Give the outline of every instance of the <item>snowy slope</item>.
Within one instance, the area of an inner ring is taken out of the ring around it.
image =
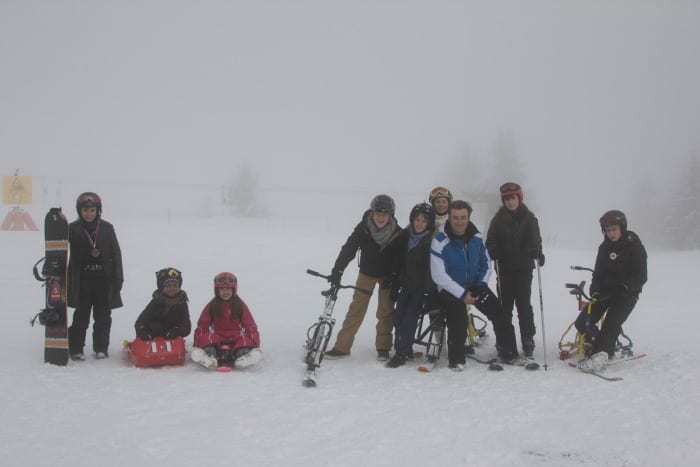
[[[89,360],[62,368],[43,364],[43,329],[27,324],[42,304],[41,288],[31,275],[31,264],[43,254],[41,232],[0,232],[0,279],[4,324],[0,329],[0,456],[6,466],[194,466],[198,465],[299,466],[429,466],[489,465],[510,466],[608,466],[695,465],[700,451],[700,371],[691,358],[700,322],[694,292],[700,276],[697,271],[700,254],[649,251],[650,281],[626,329],[645,358],[609,369],[609,373],[625,377],[623,382],[610,383],[581,373],[558,360],[557,340],[575,314],[575,302],[562,284],[587,279],[585,273],[568,270],[571,264],[592,265],[596,244],[587,251],[548,249],[546,267],[542,268],[549,371],[528,372],[515,367],[496,374],[477,364],[458,374],[441,367],[431,374],[418,373],[413,365],[388,370],[375,360],[373,305],[347,360],[323,362],[317,389],[302,388],[302,347],[307,329],[322,310],[324,281],[304,274],[307,267],[327,273],[353,222],[330,233],[309,224],[278,228],[273,219],[252,221],[236,219],[189,219],[170,224],[107,218],[115,224],[125,263],[124,308],[113,311],[111,358],[105,361]],[[239,276],[240,292],[259,324],[265,360],[261,368],[249,372],[209,373],[189,362],[183,368],[135,369],[120,357],[122,340],[133,338],[133,323],[155,287],[154,271],[169,264],[182,270],[193,321],[211,296],[211,277],[221,270],[231,270]],[[337,302],[335,316],[341,321],[351,297],[348,291]],[[492,341],[477,349],[480,356],[491,356]],[[343,279],[353,281],[357,266],[352,262]],[[542,333],[535,356],[543,360]],[[539,305],[533,296],[539,329]]]

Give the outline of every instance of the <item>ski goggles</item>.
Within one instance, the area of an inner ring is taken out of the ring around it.
[[[231,275],[220,275],[215,278],[214,282],[215,286],[222,287],[226,287],[233,288],[237,284],[237,280],[235,276]]]
[[[441,187],[435,187],[430,193],[430,199],[433,199],[437,198],[442,197],[450,198],[451,197],[451,193],[450,192],[447,188]]]

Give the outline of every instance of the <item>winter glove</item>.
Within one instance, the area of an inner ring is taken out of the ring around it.
[[[217,350],[216,346],[212,345],[208,345],[203,348],[204,352],[208,355],[215,358],[217,357]]]
[[[381,281],[380,285],[380,289],[391,289],[393,286],[396,281],[397,283],[397,279],[395,274],[392,274],[387,276]]]
[[[342,277],[343,271],[337,270],[338,269],[333,269],[330,276],[329,275],[328,281],[331,285],[335,286],[339,286]]]
[[[600,292],[596,291],[591,293],[591,298],[597,300],[598,300],[602,297],[601,296]]]
[[[537,259],[540,267],[543,267],[545,263],[545,257],[543,253],[540,253],[539,257]]]
[[[180,328],[178,327],[174,327],[172,328],[171,328],[167,331],[166,332],[164,336],[167,339],[173,339],[179,336],[180,334]]]
[[[149,341],[153,338],[151,334],[151,332],[146,326],[142,326],[137,330],[136,334],[140,339]]]

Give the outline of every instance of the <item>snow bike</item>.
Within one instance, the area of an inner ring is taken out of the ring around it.
[[[431,300],[426,299],[418,319],[418,323],[414,340],[414,344],[420,345],[425,347],[424,354],[428,364],[418,366],[419,371],[428,372],[434,367],[439,359],[446,341],[446,315],[444,310],[435,307]],[[486,337],[486,330],[487,322],[482,318],[471,313],[468,312],[466,354],[474,354],[474,347],[479,344],[480,340]]]
[[[325,355],[328,343],[330,339],[335,322],[332,314],[337,298],[338,291],[341,289],[352,289],[371,296],[372,292],[354,286],[331,283],[331,287],[327,290],[320,292],[325,299],[325,304],[324,309],[317,321],[308,328],[305,348],[306,354],[304,361],[306,365],[306,370],[303,382],[303,386],[310,387],[316,386],[315,371],[320,365]],[[325,279],[330,281],[330,277],[309,269],[306,270],[307,274]]]
[[[566,360],[571,357],[573,352],[577,357],[580,362],[591,355],[593,342],[599,333],[605,317],[604,315],[597,325],[590,322],[590,315],[593,304],[599,301],[603,301],[607,299],[606,297],[597,298],[591,297],[585,293],[584,288],[586,281],[582,281],[579,283],[566,283],[565,287],[570,289],[570,294],[574,295],[577,299],[579,312],[586,310],[588,317],[586,324],[586,330],[583,334],[575,328],[575,321],[570,324],[562,335],[558,344],[560,351],[560,360]],[[630,338],[622,330],[615,344],[615,351],[620,353],[621,357],[631,357],[634,355],[633,350],[633,344]],[[584,270],[593,273],[592,269],[579,266],[571,266],[571,269],[579,271]]]

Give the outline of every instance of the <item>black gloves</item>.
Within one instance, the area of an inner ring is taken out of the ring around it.
[[[537,260],[540,267],[544,266],[545,260],[545,256],[540,250],[534,249],[530,251],[530,257],[535,260]]]
[[[203,348],[204,352],[208,355],[215,358],[217,357],[217,349],[215,345],[208,345]]]
[[[339,286],[342,277],[343,271],[337,270],[338,269],[333,269],[330,276],[329,275],[328,281],[331,285],[335,286]]]
[[[178,327],[174,327],[172,328],[171,328],[167,331],[166,332],[164,336],[167,339],[173,339],[179,336],[180,334],[180,328]]]
[[[599,300],[601,296],[600,292],[596,291],[595,292],[591,292],[591,295],[590,295],[592,299]]]
[[[149,330],[146,326],[142,326],[136,331],[137,337],[138,337],[143,340],[152,340],[152,337],[150,329]]]

